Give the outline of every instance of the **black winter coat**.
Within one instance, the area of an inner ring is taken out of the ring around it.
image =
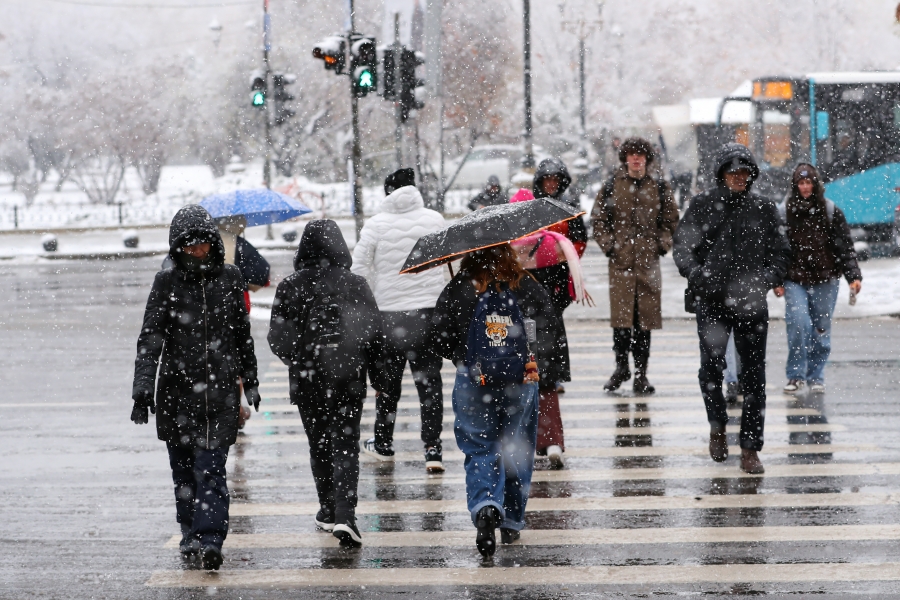
[[[693,198],[675,234],[674,259],[681,275],[688,279],[688,287],[695,298],[704,303],[723,306],[735,314],[749,318],[757,318],[767,314],[766,292],[783,284],[792,253],[775,203],[757,195],[749,189],[739,193],[732,192],[725,186],[722,173],[726,165],[735,160],[747,164],[755,175],[758,171],[749,150],[737,144],[728,144],[720,152],[717,170],[718,186]]]
[[[542,161],[535,174],[533,182],[533,193],[536,199],[549,197],[562,200],[578,209],[578,199],[567,193],[572,180],[566,166],[559,159],[551,158]],[[535,277],[549,292],[560,320],[564,311],[572,301],[568,291],[570,272],[567,261],[558,264],[530,271]],[[587,242],[587,230],[584,223],[583,217],[579,216],[566,222],[567,226],[566,234],[581,254],[585,249]],[[544,192],[542,186],[543,179],[554,175],[560,178],[560,185],[553,197]]]
[[[305,394],[321,394],[323,389],[318,380],[305,363],[307,359],[301,339],[309,324],[308,308],[314,303],[316,282],[327,280],[341,288],[355,305],[355,313],[363,316],[351,326],[358,327],[366,341],[358,348],[366,366],[354,380],[340,385],[339,395],[362,399],[366,396],[366,373],[377,391],[383,389],[382,380],[384,340],[381,316],[374,297],[364,277],[351,273],[352,258],[342,234],[336,223],[330,220],[317,220],[309,223],[304,230],[294,261],[295,272],[283,280],[278,286],[273,304],[268,339],[272,352],[289,367],[291,404],[299,404],[300,397]]]
[[[570,367],[566,334],[556,314],[549,295],[543,286],[527,275],[521,282],[519,289],[512,290],[525,317],[535,319],[538,333],[536,347],[531,348],[537,358],[542,387],[561,381],[570,381]],[[478,300],[478,294],[468,274],[460,271],[445,287],[438,300],[433,315],[431,335],[434,351],[441,356],[450,360],[457,366],[464,364],[467,351],[468,332]]]
[[[157,273],[148,299],[138,344],[135,364],[134,393],[156,390],[156,420],[159,439],[186,447],[213,448],[232,446],[236,438],[240,402],[239,380],[248,388],[258,387],[257,366],[244,297],[245,284],[237,267],[224,264],[224,247],[216,227],[206,211],[198,205],[191,205],[180,210],[173,219],[169,234],[170,254],[174,266]],[[200,262],[192,260],[180,251],[183,246],[209,241],[212,247],[207,260]]]

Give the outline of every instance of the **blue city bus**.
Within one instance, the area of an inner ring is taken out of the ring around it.
[[[752,102],[751,120],[738,141],[747,143],[760,163],[761,175],[756,190],[781,202],[789,192],[791,174],[797,162],[808,162],[816,166],[822,175],[826,188],[826,195],[842,209],[853,229],[864,230],[869,242],[885,242],[890,240],[900,193],[900,72],[880,72],[812,73],[804,77],[767,77],[754,80],[752,96],[725,98],[720,109],[719,120],[726,102]]]

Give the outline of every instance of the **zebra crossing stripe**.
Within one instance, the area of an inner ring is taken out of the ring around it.
[[[649,468],[537,470],[533,473],[532,483],[657,480],[779,478],[804,478],[845,477],[883,475],[892,476],[900,475],[900,463],[825,463],[821,464],[784,464],[766,465],[766,472],[761,475],[748,474],[740,470],[736,464]],[[464,474],[448,472],[442,475],[417,474],[361,477],[361,481],[368,481],[373,484],[386,483],[397,485],[465,485]],[[246,480],[245,485],[259,488],[309,486],[305,477],[303,481]]]
[[[501,568],[395,568],[255,570],[242,569],[213,572],[183,570],[153,572],[146,585],[152,587],[176,587],[257,588],[265,589],[284,588],[384,586],[399,587],[460,587],[496,585],[537,586],[608,585],[624,585],[722,583],[770,583],[900,581],[900,563],[791,563],[701,565],[693,564],[621,566],[568,566]]]
[[[565,546],[706,543],[749,543],[826,541],[830,542],[853,541],[891,541],[900,539],[900,525],[881,524],[877,525],[778,526],[740,527],[684,527],[662,528],[575,529],[523,530],[520,540],[512,545],[525,546]],[[474,529],[461,531],[363,532],[363,544],[369,547],[444,547],[465,548],[473,546]],[[301,533],[243,534],[230,534],[225,541],[224,549],[318,548],[339,548],[338,540],[333,535]],[[165,544],[165,548],[177,548],[182,537],[174,536]]]
[[[529,513],[546,512],[695,510],[743,508],[810,508],[833,507],[900,506],[900,494],[831,493],[799,494],[768,493],[754,494],[678,496],[581,497],[547,498],[530,498],[525,511]],[[439,513],[448,514],[469,514],[464,499],[450,500],[424,500],[360,501],[356,510],[357,515],[415,514]],[[236,503],[231,504],[229,512],[231,517],[294,516],[313,516],[320,508],[318,502],[292,503]]]

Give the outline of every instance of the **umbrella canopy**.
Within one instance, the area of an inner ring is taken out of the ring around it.
[[[200,203],[210,214],[213,218],[217,218],[240,215],[245,217],[247,227],[262,225],[280,222],[305,214],[312,212],[310,208],[289,196],[265,188],[248,190],[237,190],[225,193],[212,195],[205,198]]]
[[[567,203],[552,199],[542,199],[524,202],[485,207],[466,216],[443,230],[421,237],[406,260],[401,273],[417,273],[452,261],[469,252],[506,243],[521,237],[532,234],[542,229],[584,214]]]

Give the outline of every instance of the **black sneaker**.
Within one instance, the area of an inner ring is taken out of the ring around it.
[[[442,463],[442,452],[441,448],[435,447],[428,447],[425,452],[425,463],[426,471],[431,474],[436,474],[443,473],[445,470]]]
[[[335,526],[335,518],[333,509],[329,510],[324,508],[320,508],[315,517],[315,523],[318,529],[328,532],[332,532]]]
[[[389,462],[394,460],[394,450],[390,447],[384,447],[378,446],[375,442],[375,438],[369,438],[361,445],[361,450],[363,454],[370,456],[380,461],[384,461]]]
[[[220,549],[211,545],[203,547],[200,552],[202,568],[206,570],[218,570],[223,562],[223,556]]]
[[[501,528],[501,542],[504,544],[512,544],[520,538],[520,531],[506,528]]]
[[[498,509],[493,506],[485,506],[477,512],[476,521],[477,532],[476,539],[476,546],[478,550],[484,558],[491,558],[495,552],[496,548],[496,542],[495,531],[500,521],[500,515]]]
[[[356,525],[355,520],[351,520],[347,522],[334,525],[332,533],[335,537],[339,539],[340,546],[348,548],[357,548],[361,547],[362,543],[361,535]]]

